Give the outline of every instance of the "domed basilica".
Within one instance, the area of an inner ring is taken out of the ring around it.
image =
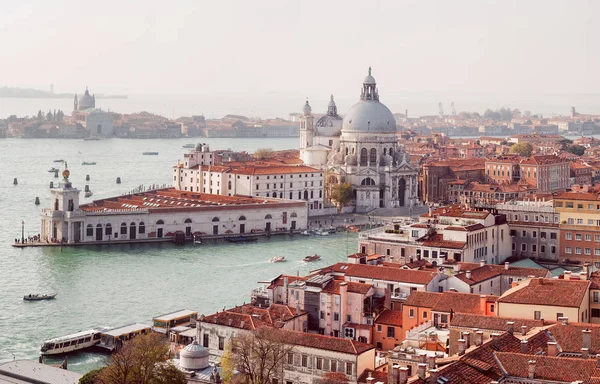
[[[378,208],[389,208],[410,207],[417,204],[417,169],[410,164],[408,156],[398,145],[396,120],[390,110],[380,101],[376,82],[369,67],[369,74],[364,78],[359,101],[347,112],[343,118],[338,115],[336,105],[332,95],[326,113],[315,124],[311,106],[306,100],[300,119],[300,155],[305,164],[325,171],[326,193],[334,183],[351,183],[357,212],[366,212]]]

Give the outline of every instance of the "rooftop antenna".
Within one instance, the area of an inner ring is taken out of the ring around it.
[[[53,94],[54,94],[54,90],[53,89],[54,85],[52,84],[50,84],[50,93]]]
[[[451,105],[452,115],[456,115],[457,114],[456,111],[455,107],[454,102],[451,102]]]
[[[444,116],[444,112],[442,104],[442,102],[439,102],[438,106],[439,108],[439,116],[442,117]]]

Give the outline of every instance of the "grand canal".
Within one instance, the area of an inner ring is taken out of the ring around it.
[[[37,358],[40,344],[45,339],[99,326],[110,327],[136,322],[149,323],[153,316],[184,308],[193,309],[205,314],[249,300],[250,291],[258,282],[282,274],[305,274],[309,271],[344,259],[347,245],[352,252],[356,247],[356,235],[339,234],[327,237],[275,237],[244,245],[218,243],[179,247],[169,244],[17,249],[9,246],[13,240],[21,236],[21,222],[24,222],[25,237],[39,233],[41,209],[50,205],[48,186],[51,181],[58,182],[47,169],[59,165],[54,159],[67,159],[73,184],[81,189],[88,183],[94,194],[93,199],[123,194],[141,185],[170,183],[171,167],[184,154],[181,144],[194,143],[195,139],[167,140],[126,140],[116,139],[96,141],[22,140],[0,140],[0,162],[3,166],[0,178],[0,362],[16,358]],[[202,139],[214,148],[252,151],[265,147],[284,149],[297,147],[297,138],[279,139]],[[84,353],[70,357],[69,368],[83,372],[103,363],[104,356]],[[57,300],[24,303],[23,294],[58,292]],[[303,256],[316,252],[322,255],[322,261],[307,264],[300,261]],[[282,254],[290,261],[283,263],[268,263],[269,258]],[[159,156],[142,156],[143,151],[159,151]],[[97,162],[96,166],[81,166],[82,161]],[[36,197],[40,197],[41,205],[33,205]],[[115,184],[116,177],[121,177],[122,185]],[[18,178],[18,185],[13,185],[13,178]],[[90,182],[85,181],[86,175],[90,175]]]

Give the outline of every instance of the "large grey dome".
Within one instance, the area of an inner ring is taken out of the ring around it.
[[[79,110],[82,110],[91,108],[95,108],[95,97],[91,96],[87,88],[86,89],[86,90],[79,100],[78,105]]]
[[[350,109],[343,119],[343,124],[342,131],[349,132],[391,133],[396,133],[396,121],[391,111],[383,104],[378,101],[372,100],[361,100]]]

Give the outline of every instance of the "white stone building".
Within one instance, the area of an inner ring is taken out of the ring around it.
[[[363,81],[360,99],[346,114],[343,119],[337,113],[337,108],[332,97],[326,114],[315,123],[311,108],[307,100],[301,116],[300,141],[301,158],[306,165],[321,169],[326,172],[326,188],[337,183],[351,183],[357,212],[364,212],[379,208],[391,208],[410,207],[418,203],[417,184],[417,171],[398,144],[396,120],[390,110],[380,102],[376,83],[369,68],[369,74]]]
[[[89,91],[86,86],[85,93],[78,100],[76,94],[74,101],[74,109],[72,115],[74,121],[86,127],[91,137],[112,137],[114,134],[114,128],[112,114],[96,108],[95,95],[90,95]]]

